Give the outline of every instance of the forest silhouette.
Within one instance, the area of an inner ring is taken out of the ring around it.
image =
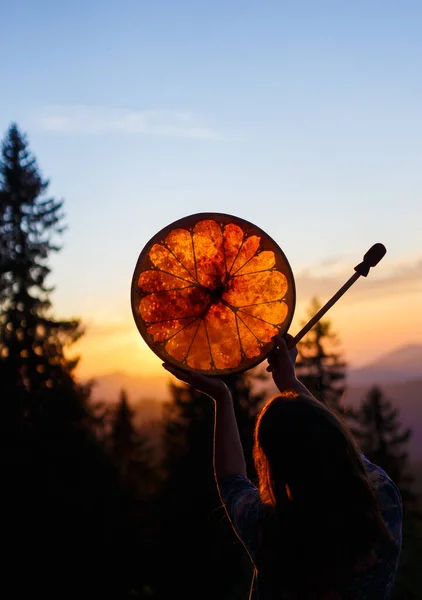
[[[60,240],[66,225],[63,203],[48,196],[48,181],[44,180],[25,137],[13,123],[4,136],[0,161],[0,335],[1,460],[2,465],[1,524],[3,548],[3,592],[6,598],[152,599],[165,600],[181,595],[185,599],[246,600],[252,575],[252,566],[226,515],[217,491],[212,464],[213,408],[211,399],[184,385],[170,384],[171,400],[165,404],[159,428],[161,437],[158,448],[151,438],[151,427],[138,417],[124,390],[114,403],[93,401],[92,384],[81,384],[74,373],[79,360],[72,355],[72,346],[84,333],[83,322],[55,319],[48,280],[51,254],[60,251]],[[347,365],[342,357],[330,321],[322,319],[299,344],[298,377],[318,397],[329,404],[348,422],[362,451],[393,478],[402,493],[405,513],[403,551],[393,598],[397,600],[422,599],[422,576],[419,563],[422,552],[422,538],[420,504],[413,483],[406,447],[412,431],[401,426],[397,401],[386,397],[381,387],[373,387],[357,408],[345,407],[343,400],[347,384]],[[264,369],[258,368],[225,378],[232,394],[250,478],[256,481],[252,458],[253,433],[256,417],[266,397]],[[317,298],[309,306],[312,315],[319,307]]]

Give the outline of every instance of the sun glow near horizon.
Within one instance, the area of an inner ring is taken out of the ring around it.
[[[332,323],[333,329],[338,335],[340,343],[339,348],[350,368],[362,366],[390,351],[411,343],[422,343],[422,318],[420,310],[421,296],[416,293],[405,293],[401,295],[385,294],[381,296],[366,296],[358,301],[348,298],[347,293],[328,312],[326,316]],[[109,319],[98,321],[86,317],[87,332],[75,346],[75,353],[82,356],[77,371],[80,377],[87,378],[119,371],[127,374],[150,379],[167,377],[161,366],[162,362],[147,345],[139,333],[131,315],[116,322]],[[293,336],[299,331],[307,315],[310,298],[297,302],[294,319],[289,331]],[[319,296],[321,303],[325,303],[329,299]]]
[[[75,346],[75,353],[81,356],[77,371],[78,375],[83,378],[88,378],[113,372],[120,371],[131,375],[155,377],[162,375],[162,362],[152,351],[143,340],[136,328],[129,320],[121,322],[121,331],[116,330],[112,333],[96,333],[94,326],[92,334],[88,328],[86,333],[80,341]]]

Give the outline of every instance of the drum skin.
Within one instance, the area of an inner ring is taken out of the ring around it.
[[[286,333],[294,315],[296,296],[293,272],[285,255],[275,241],[256,225],[238,217],[220,213],[199,213],[187,216],[170,224],[153,236],[140,253],[133,275],[131,287],[131,306],[136,325],[145,342],[159,358],[180,368],[219,377],[248,370],[263,361],[272,349],[274,335]]]

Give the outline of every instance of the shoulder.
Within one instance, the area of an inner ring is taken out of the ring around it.
[[[235,503],[238,505],[240,504],[245,507],[250,506],[257,505],[260,503],[259,496],[259,492],[255,485],[244,475],[233,474],[218,478],[218,488],[223,503],[227,506]]]
[[[401,511],[402,509],[402,500],[400,492],[397,486],[387,473],[379,466],[371,462],[363,455],[362,456],[366,471],[370,481],[376,492],[382,509],[385,508],[395,508]]]
[[[376,493],[381,513],[386,524],[393,535],[398,545],[402,545],[401,544],[403,513],[403,507],[401,495],[396,485],[384,470],[377,465],[371,462],[364,456],[362,456],[367,473],[371,483]]]

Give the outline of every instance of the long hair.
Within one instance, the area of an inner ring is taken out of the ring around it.
[[[269,512],[272,517],[264,520],[261,532],[261,542],[257,562],[258,571],[275,598],[287,597],[297,599],[320,599],[329,592],[341,592],[350,582],[357,564],[369,557],[377,544],[390,539],[388,531],[382,519],[376,497],[367,475],[361,455],[347,427],[333,411],[319,402],[302,395],[276,395],[266,403],[257,419],[254,438],[254,461],[258,476],[261,501],[273,507]]]

